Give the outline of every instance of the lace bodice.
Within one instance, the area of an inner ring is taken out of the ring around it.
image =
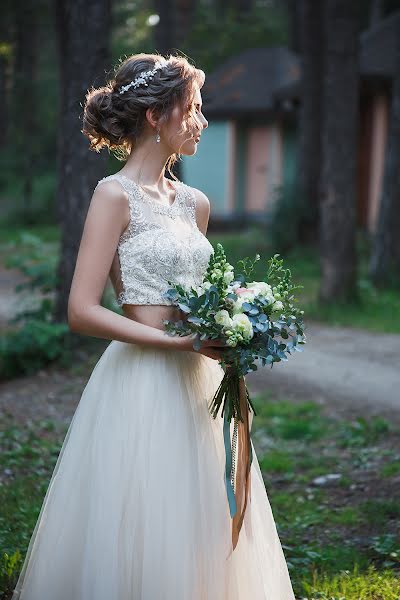
[[[117,248],[122,288],[117,297],[119,307],[125,304],[172,305],[171,301],[163,297],[163,293],[171,287],[167,281],[178,283],[188,289],[192,286],[199,286],[208,263],[213,247],[197,226],[195,213],[196,199],[191,187],[181,182],[172,182],[176,191],[175,199],[172,205],[168,206],[154,200],[135,182],[119,173],[102,178],[97,186],[106,181],[117,180],[128,194],[130,221],[128,227],[121,235]]]

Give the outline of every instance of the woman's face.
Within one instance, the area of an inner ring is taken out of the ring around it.
[[[200,90],[196,85],[191,104],[186,108],[186,112],[179,106],[175,106],[167,123],[160,128],[160,133],[161,141],[168,146],[171,153],[187,155],[192,155],[196,153],[202,131],[208,126],[208,122],[202,113],[202,100]]]

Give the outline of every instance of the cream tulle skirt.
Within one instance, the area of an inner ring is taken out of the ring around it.
[[[98,361],[84,390],[64,440],[28,549],[12,600],[293,600],[294,596],[284,556],[254,448],[251,472],[251,495],[237,545],[232,554],[231,521],[224,479],[225,455],[221,415],[214,420],[207,407],[222,378],[223,371],[218,362],[199,354],[157,349],[112,340]]]

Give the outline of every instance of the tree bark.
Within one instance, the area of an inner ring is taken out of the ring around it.
[[[301,216],[299,223],[298,240],[306,243],[318,239],[319,213],[319,186],[321,169],[322,125],[322,103],[323,55],[323,3],[319,0],[303,0],[300,4],[300,39],[302,74],[301,82],[302,88],[299,118],[299,146],[297,166],[297,177],[299,194],[303,203],[307,208],[307,214]]]
[[[154,43],[156,51],[164,55],[173,52],[175,41],[175,29],[174,24],[176,7],[174,0],[153,0],[154,9],[159,16],[160,20],[154,29]]]
[[[176,6],[174,13],[175,20],[175,24],[174,28],[175,32],[175,38],[174,42],[179,50],[184,44],[192,29],[194,20],[196,5],[196,0],[175,0]]]
[[[286,7],[288,18],[289,42],[289,46],[292,51],[298,53],[302,52],[302,43],[301,41],[302,35],[301,31],[304,25],[301,21],[301,12],[303,9],[303,0],[285,0]],[[320,10],[321,2],[316,1],[310,3],[316,5],[314,6],[316,13],[311,13],[310,16],[313,19]],[[311,0],[307,0],[305,4],[309,4]],[[308,26],[308,23],[304,24]]]
[[[372,0],[371,3],[369,17],[369,23],[370,27],[372,27],[378,23],[383,17],[384,13],[384,0]]]
[[[248,14],[253,10],[254,6],[254,0],[235,0],[234,4],[240,16],[241,15],[245,16]]]
[[[391,109],[388,140],[386,150],[382,192],[378,220],[374,237],[369,271],[371,277],[375,284],[379,286],[387,284],[395,279],[400,283],[400,20],[397,35],[396,68],[392,91]]]
[[[15,166],[19,177],[22,183],[23,197],[24,219],[29,223],[32,210],[34,171],[35,173],[34,139],[38,135],[35,108],[37,102],[36,89],[37,61],[37,6],[34,0],[28,0],[24,2],[17,0],[15,6],[15,50],[13,104],[13,129],[12,134],[14,138],[18,155],[18,159]]]
[[[322,147],[323,162],[321,184],[321,210],[320,239],[322,278],[319,294],[319,302],[326,303],[354,300],[356,296],[356,180],[359,87],[358,60],[358,27],[355,3],[344,0],[326,0],[325,21],[325,46],[323,90],[323,132]]]
[[[107,153],[100,155],[89,150],[88,142],[81,132],[82,109],[86,92],[92,86],[97,87],[105,84],[105,70],[110,67],[110,40],[111,0],[55,0],[55,18],[58,37],[60,79],[60,110],[58,136],[58,174],[57,189],[58,215],[60,220],[61,238],[60,258],[58,266],[54,316],[56,321],[63,322],[67,320],[68,298],[84,223],[92,194],[97,181],[105,174],[108,158]]]
[[[1,45],[0,52],[0,131],[3,133],[0,137],[0,148],[5,148],[10,142],[10,109],[11,105],[10,90],[11,70],[8,66],[11,64],[12,50],[12,40],[13,32],[12,17],[13,13],[11,4],[11,0],[5,0],[2,6],[2,17],[0,20],[0,41]]]

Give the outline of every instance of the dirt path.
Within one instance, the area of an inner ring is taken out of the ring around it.
[[[274,364],[273,369],[266,367],[250,374],[246,378],[250,391],[257,392],[268,388],[289,398],[312,399],[337,410],[365,412],[371,415],[379,415],[400,420],[400,335],[378,334],[361,330],[339,327],[334,327],[308,322],[306,331],[307,342],[302,353],[293,354],[287,362]]]
[[[249,391],[254,394],[269,388],[275,396],[291,398],[295,401],[313,400],[325,406],[328,413],[378,415],[400,423],[400,335],[381,334],[372,336],[370,332],[330,327],[315,323],[307,323],[307,343],[302,353],[296,353],[286,362],[263,368],[246,376]],[[53,367],[43,370],[32,376],[20,378],[16,380],[0,383],[0,417],[6,413],[21,423],[31,419],[53,419],[62,423],[68,423],[77,405],[94,365],[109,342],[105,340],[99,340],[99,350],[94,354],[82,354],[79,358],[80,369],[73,372]]]

